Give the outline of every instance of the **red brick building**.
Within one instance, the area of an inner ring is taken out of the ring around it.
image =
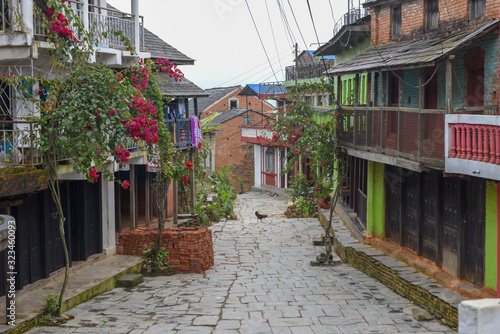
[[[267,119],[273,114],[274,106],[265,101],[259,100],[258,96],[240,95],[244,87],[238,86],[222,87],[209,89],[205,90],[211,95],[207,98],[202,98],[198,99],[198,105],[200,112],[200,118],[205,118],[216,112],[220,113],[212,122],[212,124],[221,124],[220,128],[210,135],[215,137],[215,145],[212,156],[207,159],[206,166],[213,170],[217,170],[222,166],[233,166],[232,173],[236,178],[233,183],[240,191],[238,178],[243,181],[245,191],[249,191],[254,184],[253,171],[254,173],[254,157],[253,144],[241,143],[241,125],[264,125]]]

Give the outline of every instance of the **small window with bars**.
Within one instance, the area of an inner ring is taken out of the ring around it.
[[[470,19],[472,20],[476,20],[481,18],[484,17],[485,13],[485,0],[471,0],[470,3]]]
[[[439,13],[438,0],[427,0],[426,5],[426,30],[433,30],[438,28],[439,17]]]
[[[402,22],[401,5],[399,5],[392,8],[392,38],[396,38],[401,36],[402,26]]]

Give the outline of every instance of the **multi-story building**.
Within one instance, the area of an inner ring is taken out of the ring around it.
[[[16,217],[16,288],[21,289],[26,285],[46,277],[64,266],[61,237],[58,231],[58,220],[45,177],[45,171],[35,168],[41,161],[36,142],[36,127],[31,117],[40,114],[32,103],[25,103],[20,92],[3,82],[0,87],[0,213]],[[141,206],[146,220],[151,219],[152,206],[150,185],[151,173],[147,172],[147,152],[141,142],[131,142],[126,145],[131,154],[126,166],[115,164],[111,167],[116,174],[126,169],[130,179],[130,188],[126,192],[112,182],[100,179],[92,184],[62,161],[58,168],[65,219],[66,241],[69,247],[70,261],[82,261],[94,254],[114,255],[116,249],[115,232],[120,229],[122,206],[120,191],[127,196],[133,229],[137,220],[139,202],[146,204]],[[130,0],[132,13],[121,12],[106,4],[105,0],[96,5],[94,1],[82,0],[67,3],[81,18],[86,30],[95,32],[96,44],[92,60],[113,68],[126,68],[139,58],[167,58],[175,64],[194,64],[194,60],[186,56],[144,28],[144,18],[139,15],[139,0]],[[46,34],[41,24],[42,13],[35,0],[0,0],[0,75],[37,76],[41,73],[48,76],[53,75],[50,63],[50,51],[53,45],[46,40]],[[182,85],[161,87],[165,96],[184,98],[204,96],[204,92],[186,80]],[[5,293],[6,251],[0,253],[0,295]],[[130,39],[138,53],[132,53],[121,39],[113,34],[100,35],[113,29],[120,30]],[[35,96],[44,97],[44,88],[37,83],[28,89]],[[188,95],[182,92],[183,87],[188,90]]]
[[[443,277],[463,280],[487,294],[497,290],[498,266],[497,258],[499,221],[498,202],[500,171],[500,119],[498,115],[499,67],[499,2],[494,0],[461,0],[452,2],[435,0],[368,0],[363,5],[370,12],[369,33],[360,31],[359,46],[369,42],[356,56],[341,62],[327,72],[336,82],[337,108],[339,114],[339,142],[348,155],[350,171],[345,182],[345,199],[365,223],[367,234],[375,244],[385,237],[391,244],[409,249],[409,260],[425,258],[443,271]],[[354,102],[352,106],[346,105],[342,77],[354,75]],[[366,75],[366,99],[362,99],[362,75]],[[324,46],[317,55],[339,52]],[[334,38],[342,42],[341,30]]]

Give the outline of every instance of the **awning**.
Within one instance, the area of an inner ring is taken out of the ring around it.
[[[328,70],[326,74],[331,76],[376,71],[387,69],[395,70],[399,69],[423,67],[435,65],[436,61],[457,50],[469,42],[489,32],[498,26],[499,20],[494,20],[486,23],[474,29],[461,32],[441,38],[425,39],[415,40],[396,43],[390,43],[373,47],[354,57]]]
[[[208,97],[209,95],[206,91],[202,89],[186,78],[182,78],[182,80],[176,82],[174,78],[170,78],[168,74],[160,73],[159,76],[160,78],[158,84],[160,90],[162,95],[165,96],[177,98],[191,98]]]

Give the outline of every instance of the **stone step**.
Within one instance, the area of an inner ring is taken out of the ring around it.
[[[143,282],[144,280],[143,275],[141,274],[127,274],[118,279],[118,282],[117,280],[119,286],[129,288],[134,287]]]

